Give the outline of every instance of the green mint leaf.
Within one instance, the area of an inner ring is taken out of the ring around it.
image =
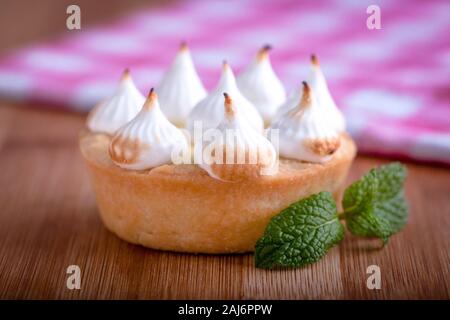
[[[336,207],[334,200],[331,194],[327,192],[322,192],[299,201],[280,212],[277,216],[273,217],[266,228],[264,235],[258,241],[255,248],[255,263],[257,268],[291,267],[299,267],[316,262],[324,256],[330,248],[341,241],[344,236],[344,229],[337,216]]]
[[[381,238],[385,244],[389,237],[403,228],[407,221],[408,209],[404,194],[403,186],[406,175],[406,168],[399,163],[393,163],[372,170],[361,178],[360,180],[354,183],[345,191],[343,200],[344,216],[347,226],[351,233],[359,236],[374,237]]]

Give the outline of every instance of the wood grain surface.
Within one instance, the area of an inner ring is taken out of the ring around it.
[[[356,238],[347,233],[345,240],[318,263],[302,269],[270,271],[255,269],[252,255],[228,255],[216,256],[184,254],[155,251],[126,243],[107,231],[100,221],[88,175],[77,146],[77,134],[84,124],[83,116],[0,103],[0,298],[41,299],[107,299],[111,298],[136,299],[309,299],[317,298],[332,299],[448,299],[450,295],[449,273],[450,243],[450,170],[446,168],[408,163],[409,174],[406,193],[410,203],[410,220],[405,230],[391,239],[386,247],[381,250],[378,242]],[[371,168],[388,161],[359,155],[354,164],[348,182],[352,181]],[[366,268],[373,263],[381,267],[382,290],[369,290],[366,286]],[[69,290],[66,286],[66,270],[69,265],[80,265],[82,278],[80,290]]]

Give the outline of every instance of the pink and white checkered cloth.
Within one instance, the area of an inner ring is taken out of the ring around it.
[[[347,118],[349,130],[357,142],[361,151],[450,164],[450,14],[450,1],[396,1],[362,0],[344,1],[244,0],[228,1],[189,1],[131,14],[109,25],[68,32],[57,40],[23,48],[0,59],[0,95],[27,101],[38,101],[72,110],[87,111],[98,101],[113,90],[123,69],[129,67],[138,86],[143,92],[156,85],[173,58],[181,40],[188,40],[198,70],[207,88],[212,88],[218,80],[222,60],[227,59],[237,72],[252,59],[261,45],[271,43],[275,49],[271,55],[274,68],[288,89],[296,91],[307,74],[310,53],[318,54],[332,93]],[[368,30],[366,9],[371,4],[377,4],[381,10],[381,30]]]

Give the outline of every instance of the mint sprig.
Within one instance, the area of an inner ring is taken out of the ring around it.
[[[276,266],[287,267],[299,267],[317,261],[325,255],[329,248],[342,240],[344,235],[344,229],[338,218],[337,213],[336,206],[330,193],[323,192],[299,201],[291,205],[272,219],[267,227],[264,235],[256,244],[255,262],[257,267],[264,268],[271,268]]]
[[[385,244],[389,237],[403,228],[407,220],[407,205],[404,195],[403,186],[406,175],[406,170],[404,166],[398,163],[388,165],[373,169],[359,180],[353,183],[344,193],[343,205],[344,211],[337,215],[336,206],[331,194],[327,192],[316,194],[292,204],[270,220],[263,236],[258,241],[255,248],[255,265],[259,268],[292,267],[301,267],[315,262],[321,259],[331,247],[341,242],[344,236],[344,228],[338,218],[345,219],[347,227],[351,233],[360,236],[381,238]]]
[[[350,232],[357,236],[376,237],[381,238],[385,244],[389,237],[403,228],[407,220],[407,204],[404,195],[403,186],[406,175],[406,171],[405,167],[398,163],[394,163],[375,169],[373,169],[358,181],[354,183],[344,192],[343,205],[344,210],[343,214]]]

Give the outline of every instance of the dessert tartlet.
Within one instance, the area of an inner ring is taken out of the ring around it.
[[[190,130],[184,130],[169,122],[164,113],[168,106],[164,107],[158,99],[157,90],[152,90],[136,115],[113,133],[102,130],[103,126],[90,125],[80,133],[80,148],[90,173],[101,217],[106,227],[122,239],[132,243],[155,249],[197,253],[238,253],[254,251],[255,243],[262,235],[270,219],[292,203],[321,191],[329,191],[338,199],[356,151],[356,146],[348,134],[330,127],[331,120],[326,119],[328,106],[320,104],[313,88],[304,83],[301,97],[296,106],[281,115],[263,132],[254,127],[240,105],[241,97],[235,101],[232,94],[222,95],[223,112],[221,118],[214,116],[217,133],[235,129],[237,144],[230,150],[228,140],[215,140],[216,148],[197,147],[198,140],[189,140],[187,136]],[[257,149],[255,161],[249,161],[248,153],[244,153],[245,163],[227,163],[229,153],[235,161],[237,157],[235,153],[245,147]],[[208,163],[195,163],[195,154],[199,151],[210,156]],[[174,163],[173,153],[188,153],[188,161]],[[116,108],[127,107],[110,104],[106,115],[114,114]],[[89,119],[100,117],[94,108]],[[223,154],[217,158],[217,150],[223,150]]]

